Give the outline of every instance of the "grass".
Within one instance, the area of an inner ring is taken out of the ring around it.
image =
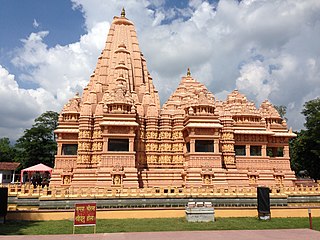
[[[164,218],[160,219],[119,219],[113,220],[109,219],[101,220],[97,220],[97,225],[96,229],[97,233],[128,232],[143,232],[166,231],[178,231],[223,230],[244,230],[273,229],[309,228],[309,223],[308,218],[274,218],[268,221],[259,220],[256,218],[218,218],[215,222],[207,223],[189,223],[183,218]],[[68,220],[62,220],[60,221],[7,221],[6,224],[0,224],[0,235],[28,235],[67,234],[72,234],[73,228],[73,222]],[[93,227],[76,227],[76,233],[93,233]],[[320,217],[316,218],[313,218],[313,229],[320,231]]]

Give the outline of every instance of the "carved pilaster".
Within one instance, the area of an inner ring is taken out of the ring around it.
[[[225,116],[222,120],[223,126],[224,126],[221,132],[221,139],[220,144],[221,142],[221,148],[222,152],[223,162],[226,168],[236,168],[235,163],[235,158],[234,145],[235,141],[234,138],[233,121],[231,117],[229,116]]]

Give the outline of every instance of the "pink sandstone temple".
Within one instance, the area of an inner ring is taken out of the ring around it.
[[[161,108],[158,93],[154,86],[153,80],[148,71],[146,61],[140,50],[134,24],[126,18],[123,9],[120,17],[114,17],[105,46],[98,60],[97,65],[81,97],[78,94],[65,105],[59,117],[59,125],[55,133],[57,137],[58,148],[50,185],[59,186],[86,186],[99,187],[148,188],[165,186],[178,187],[253,186],[292,186],[296,177],[290,168],[289,149],[288,141],[295,136],[270,102],[264,100],[259,109],[242,94],[236,90],[230,93],[225,101],[217,101],[214,96],[204,85],[193,78],[188,68],[186,76],[182,77],[179,86]]]

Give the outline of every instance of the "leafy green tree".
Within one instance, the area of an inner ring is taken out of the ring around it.
[[[10,162],[14,161],[15,153],[14,147],[12,146],[11,146],[9,138],[1,138],[0,141],[0,162]]]
[[[24,131],[24,135],[18,139],[16,144],[17,154],[16,160],[21,163],[22,167],[24,168],[40,163],[53,167],[54,161],[54,157],[56,153],[57,147],[56,142],[54,136],[54,130],[57,126],[58,118],[58,113],[51,111],[47,111],[34,120],[36,121],[31,128]]]
[[[278,112],[281,118],[287,120],[286,116],[285,118],[287,107],[283,105],[278,105],[280,106],[274,106],[275,108]]]
[[[320,116],[320,98],[315,99],[305,103],[304,108],[302,112],[306,118],[305,126],[307,130],[302,130],[298,133],[297,137],[291,141],[291,155],[292,161],[291,163],[293,168],[296,172],[300,170],[307,170],[309,174],[313,179],[318,180],[320,179]]]

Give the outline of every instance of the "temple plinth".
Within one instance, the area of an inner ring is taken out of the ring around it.
[[[123,8],[120,17],[114,17],[105,45],[98,59],[96,67],[81,97],[77,94],[63,108],[60,114],[58,127],[56,131],[58,147],[51,183],[55,186],[78,186],[135,188],[167,186],[178,187],[250,186],[291,186],[295,177],[290,165],[288,141],[296,135],[287,129],[287,125],[270,102],[266,101],[258,108],[243,95],[236,90],[229,94],[225,101],[217,101],[214,96],[204,85],[193,78],[189,68],[175,91],[161,108],[158,93],[147,68],[146,60],[140,50],[134,24],[127,19]]]

